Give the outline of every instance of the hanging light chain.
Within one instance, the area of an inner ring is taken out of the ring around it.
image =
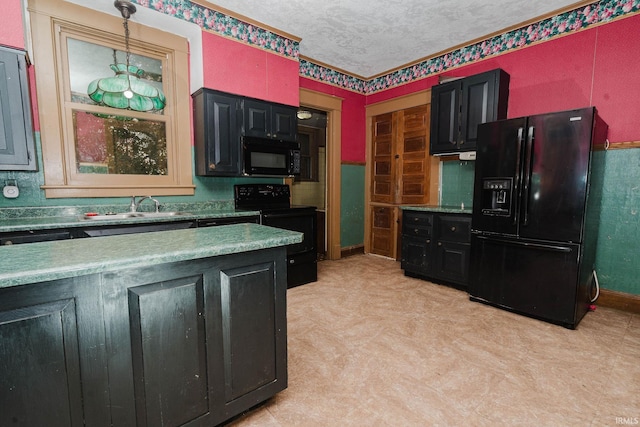
[[[125,32],[125,38],[126,60],[126,69],[127,73],[129,72],[130,58],[130,53],[129,38],[130,34],[128,24],[128,19],[126,16],[124,19],[123,25]]]

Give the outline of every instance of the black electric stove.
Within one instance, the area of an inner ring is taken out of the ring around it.
[[[262,225],[270,226],[300,232],[304,234],[303,242],[287,246],[287,284],[288,288],[316,281],[317,277],[317,220],[316,207],[312,206],[290,205],[290,187],[285,184],[240,184],[234,186],[234,200],[236,210],[256,210],[260,212]]]

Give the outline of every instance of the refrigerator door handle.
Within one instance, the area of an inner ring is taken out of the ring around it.
[[[528,225],[529,214],[528,209],[528,203],[530,194],[530,186],[532,162],[532,156],[534,140],[534,126],[530,126],[528,130],[525,158],[525,174],[523,186],[523,196],[522,200],[524,213],[524,218],[523,225]]]
[[[540,249],[558,252],[569,253],[573,250],[571,248],[563,246],[546,244],[539,243],[525,242],[503,239],[485,236],[483,235],[476,235],[477,238],[483,240],[487,240],[503,244],[515,246],[523,246]]]
[[[516,177],[515,184],[514,192],[518,193],[521,191],[520,182],[521,172],[520,174],[521,164],[521,156],[523,137],[524,128],[520,127],[517,134],[517,150],[516,154],[515,177]],[[514,196],[515,200],[514,204],[514,208],[513,225],[517,225],[520,209],[519,201],[520,197],[516,197]],[[518,196],[522,196],[519,193]]]

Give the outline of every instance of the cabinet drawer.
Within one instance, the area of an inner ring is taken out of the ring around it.
[[[403,211],[403,225],[405,224],[411,226],[420,226],[424,227],[426,226],[431,227],[433,224],[433,217],[431,214],[427,214],[418,212],[413,212]]]
[[[408,224],[403,224],[403,228],[402,232],[403,236],[420,237],[431,238],[433,233],[432,232],[432,227],[425,227],[416,225]]]
[[[439,233],[439,240],[445,241],[466,243],[470,242],[470,218],[440,216],[438,229]]]
[[[403,235],[419,237],[431,238],[433,233],[433,216],[429,214],[414,212],[410,212],[404,211],[403,214],[402,231]]]

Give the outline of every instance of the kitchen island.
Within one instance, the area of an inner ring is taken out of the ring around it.
[[[287,387],[286,342],[286,245],[301,242],[302,234],[255,224],[240,224],[223,226],[105,237],[98,239],[76,239],[0,247],[0,408],[0,425],[94,426],[129,425],[216,425],[265,400]]]

